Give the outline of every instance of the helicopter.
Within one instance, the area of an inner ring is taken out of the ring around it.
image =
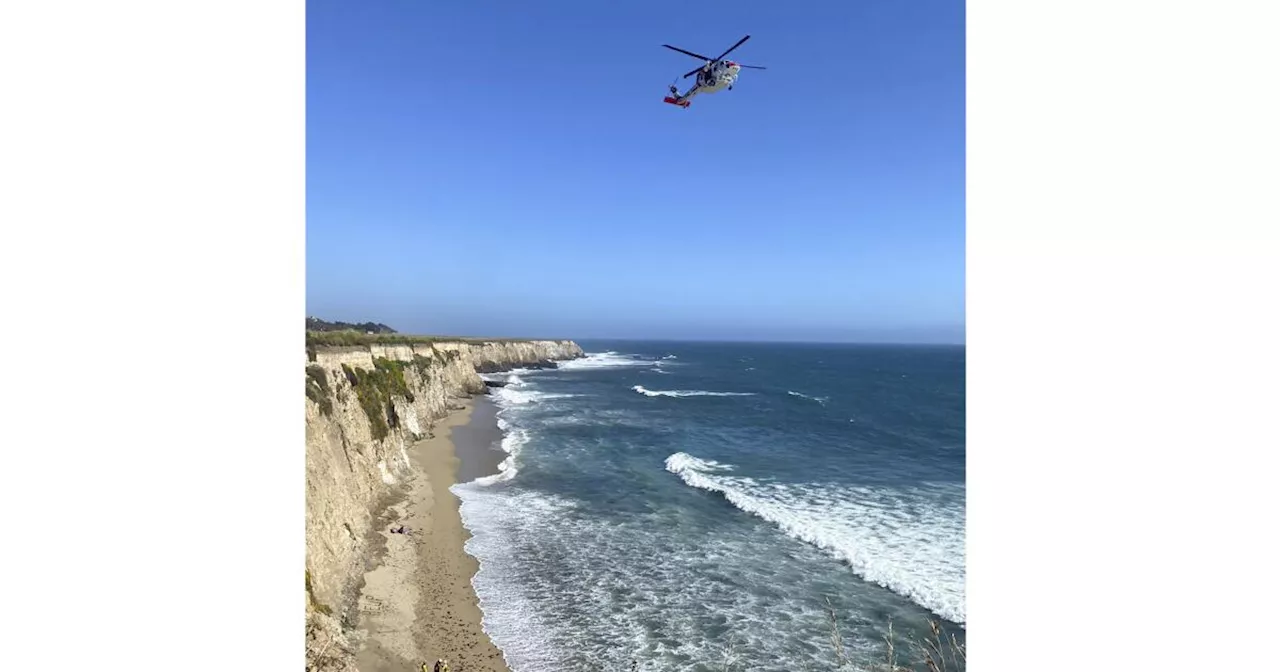
[[[688,109],[695,94],[715,93],[723,89],[732,90],[741,69],[745,68],[765,70],[765,67],[748,65],[725,60],[724,57],[748,40],[751,35],[747,35],[717,57],[711,58],[664,43],[662,46],[698,59],[705,61],[703,65],[683,75],[684,79],[697,74],[694,86],[681,95],[674,83],[669,87],[669,94],[663,102]]]

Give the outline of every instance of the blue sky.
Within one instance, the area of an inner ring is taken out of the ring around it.
[[[961,0],[821,2],[447,2],[307,0],[307,313],[328,319],[381,321],[407,332],[482,335],[703,339],[962,341],[964,316],[964,9]],[[668,84],[700,62],[660,47],[664,42],[714,56],[748,33],[752,36],[731,58],[769,69],[744,71],[734,90],[697,98],[687,111],[661,103]]]

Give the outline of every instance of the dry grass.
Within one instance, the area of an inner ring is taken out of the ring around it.
[[[941,623],[933,618],[929,622],[930,635],[923,640],[913,637],[907,642],[908,650],[915,653],[913,658],[899,659],[899,647],[904,641],[895,635],[892,620],[888,621],[886,633],[883,637],[885,644],[885,660],[859,664],[847,657],[836,613],[828,598],[826,602],[827,613],[835,655],[836,670],[854,670],[861,672],[962,672],[966,665],[966,645],[959,642],[954,634],[944,635]]]
[[[307,672],[354,672],[353,661],[354,652],[344,634],[340,623],[334,616],[332,609],[318,600],[315,596],[309,570],[305,570],[307,609],[305,619],[305,659]]]
[[[721,672],[730,672],[739,661],[739,657],[736,652],[736,643],[734,637],[731,635],[723,655],[723,660]]]
[[[827,598],[826,609],[832,652],[832,666],[815,667],[807,661],[797,664],[784,661],[771,661],[790,665],[785,669],[809,672],[964,672],[966,663],[966,646],[958,641],[955,636],[946,634],[940,622],[936,620],[929,621],[929,635],[923,640],[914,637],[906,639],[895,633],[892,621],[888,621],[884,636],[885,648],[883,660],[863,661],[856,660],[849,655],[835,609]],[[744,661],[737,652],[735,638],[731,635],[722,655],[722,659],[715,667],[721,672],[748,672],[756,668],[760,662]],[[630,670],[634,672],[640,669],[638,661],[632,659]],[[902,655],[904,647],[909,655]]]
[[[333,630],[337,626],[331,623],[328,628],[321,624],[320,619],[309,616],[306,621],[305,640],[305,663],[307,672],[347,672],[353,670],[353,652],[349,650],[344,641],[338,638]]]

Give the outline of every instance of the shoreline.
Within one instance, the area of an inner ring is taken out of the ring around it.
[[[502,655],[484,631],[478,599],[471,582],[479,565],[463,548],[470,535],[460,519],[460,500],[449,490],[454,484],[498,472],[497,464],[504,454],[492,447],[502,438],[495,419],[496,406],[482,395],[460,401],[462,407],[434,423],[428,438],[415,442],[407,451],[416,471],[401,493],[376,519],[374,563],[365,574],[359,602],[360,645],[355,659],[361,672],[416,672],[424,662],[430,670],[436,659],[447,659],[452,670],[475,672],[510,672]],[[408,534],[393,534],[389,530],[404,524]]]
[[[488,394],[481,394],[473,398],[474,403],[469,422],[454,429],[452,436],[456,455],[460,461],[455,482],[461,484],[500,474],[502,462],[510,456],[500,448],[505,435],[498,423],[499,407]]]

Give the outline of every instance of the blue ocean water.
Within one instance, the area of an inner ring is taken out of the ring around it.
[[[667,343],[582,343],[591,355],[554,369],[493,375],[509,385],[494,390],[507,458],[500,474],[456,486],[464,523],[473,535],[466,548],[481,564],[474,582],[485,616],[485,627],[515,672],[603,669],[720,670],[727,650],[754,669],[834,668],[828,601],[840,625],[847,653],[856,659],[878,659],[889,619],[900,634],[922,634],[929,619],[943,619],[962,635],[965,618],[965,408],[963,347]]]

